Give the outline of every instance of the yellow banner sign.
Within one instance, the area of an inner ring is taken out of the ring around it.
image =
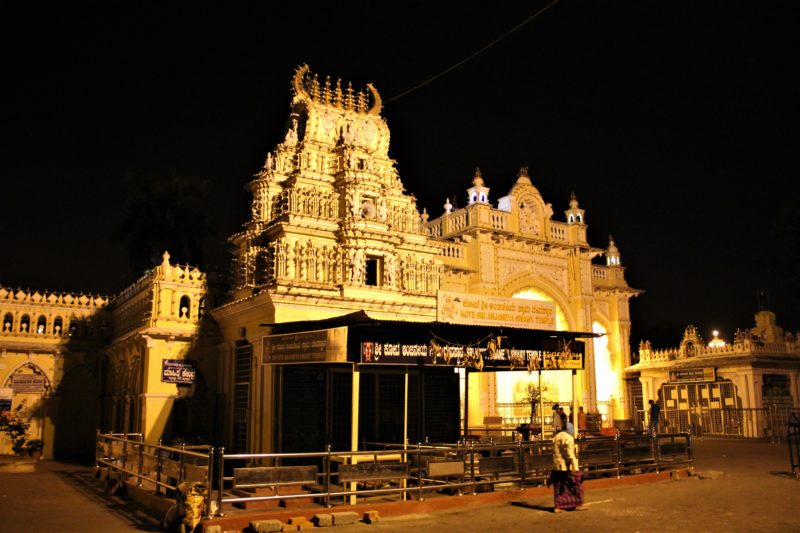
[[[533,329],[556,330],[556,310],[554,302],[538,301],[524,299],[495,297],[480,295],[439,291],[437,305],[437,319],[442,322],[465,324],[494,325]]]

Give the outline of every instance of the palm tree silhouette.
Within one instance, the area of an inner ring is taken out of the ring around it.
[[[135,276],[160,263],[163,252],[168,249],[175,263],[188,264],[204,267],[204,240],[214,233],[208,221],[208,181],[202,178],[177,175],[167,177],[141,176],[129,175],[127,186],[128,190],[125,214],[119,223],[113,226],[110,237],[112,242],[126,247],[130,267]]]

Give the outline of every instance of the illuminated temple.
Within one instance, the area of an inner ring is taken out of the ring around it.
[[[777,438],[776,432],[785,432],[789,413],[800,406],[800,344],[797,333],[793,334],[778,325],[776,314],[763,308],[755,314],[755,327],[736,330],[732,343],[725,342],[715,330],[713,340],[706,343],[693,325],[687,326],[679,345],[672,348],[654,349],[647,340],[639,345],[638,362],[625,370],[631,379],[640,382],[645,397],[657,399],[662,408],[665,423],[663,429],[673,431],[686,431],[707,436]]]
[[[205,274],[192,266],[173,264],[166,252],[161,263],[113,298],[0,288],[0,386],[5,407],[21,405],[33,419],[31,431],[46,441],[45,456],[65,457],[91,453],[95,430],[143,434],[147,441],[182,438],[224,443],[227,450],[259,452],[357,449],[361,442],[451,441],[491,420],[508,428],[529,421],[549,423],[543,404],[558,403],[597,414],[606,426],[631,425],[654,390],[631,373],[629,299],[642,292],[627,286],[619,251],[612,238],[601,248],[587,242],[587,215],[573,194],[558,213],[541,195],[524,167],[504,196],[491,195],[491,179],[477,168],[472,176],[448,176],[464,185],[463,209],[444,198],[441,213],[420,212],[389,155],[390,134],[378,92],[370,83],[362,90],[311,73],[304,65],[294,73],[290,108],[282,142],[267,153],[264,164],[247,186],[252,198],[250,218],[229,240],[233,248],[231,292],[222,296],[210,294]],[[530,413],[529,387],[542,387],[538,413]]]

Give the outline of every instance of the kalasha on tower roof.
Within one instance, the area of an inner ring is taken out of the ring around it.
[[[337,78],[335,85],[332,85],[330,76],[326,76],[324,82],[320,83],[318,74],[312,74],[308,65],[304,64],[296,69],[292,82],[292,86],[295,99],[307,99],[317,104],[359,113],[364,113],[372,115],[380,115],[382,108],[382,99],[372,83],[366,83],[367,90],[354,90],[351,82],[347,82],[347,88],[343,90],[341,78]]]

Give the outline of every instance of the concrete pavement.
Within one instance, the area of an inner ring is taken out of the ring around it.
[[[94,479],[91,466],[40,460],[32,473],[0,473],[0,531],[12,533],[55,531],[66,533],[85,533],[90,532],[117,533],[158,531],[156,514],[138,505],[126,498],[110,496],[103,491],[103,486]]]

